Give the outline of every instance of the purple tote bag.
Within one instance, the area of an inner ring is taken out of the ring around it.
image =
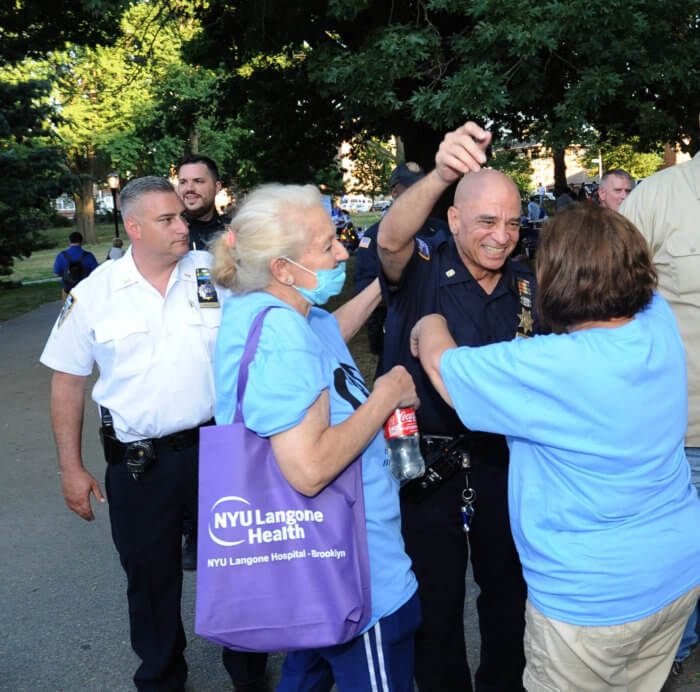
[[[269,441],[246,428],[242,418],[241,403],[247,382],[248,368],[256,350],[264,317],[272,306],[262,311],[252,324],[240,366],[236,410],[233,424],[205,427],[200,430],[197,584],[195,630],[198,635],[235,650],[261,652],[316,648],[343,643],[359,635],[371,614],[370,578],[365,519],[361,458],[356,459],[330,484],[314,497],[307,497],[293,489],[280,472]]]

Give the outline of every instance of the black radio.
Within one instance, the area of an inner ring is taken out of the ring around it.
[[[468,436],[446,436],[426,435],[421,438],[421,445],[426,465],[426,471],[422,476],[411,481],[401,488],[401,493],[417,496],[428,495],[460,471],[467,471],[470,467],[470,460],[467,448]]]

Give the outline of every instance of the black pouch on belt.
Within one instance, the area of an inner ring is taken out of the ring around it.
[[[114,430],[112,416],[108,409],[100,407],[102,425],[99,432],[107,464],[118,464],[125,463],[133,478],[137,480],[155,463],[156,453],[153,442],[149,439],[139,440],[125,444],[118,440]]]
[[[427,467],[424,475],[411,481],[401,488],[401,492],[404,496],[420,499],[424,496],[429,495],[460,471],[469,470],[470,462],[468,450],[468,436],[464,435],[456,436],[439,436],[423,435],[421,441],[421,447]]]

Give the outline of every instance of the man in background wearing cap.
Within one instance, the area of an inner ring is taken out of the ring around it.
[[[357,248],[354,278],[356,294],[360,292],[380,274],[380,268],[376,241],[379,226],[379,222],[366,229]],[[395,365],[384,358],[384,324],[387,310],[385,305],[381,304],[374,311],[366,323],[369,339],[370,352],[379,357],[376,374],[377,377]],[[396,200],[403,192],[425,175],[420,165],[414,162],[407,162],[393,169],[390,179],[390,184],[392,199]],[[448,229],[446,222],[429,216],[418,232],[417,237],[431,237],[441,229]]]

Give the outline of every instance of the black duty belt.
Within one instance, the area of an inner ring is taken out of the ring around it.
[[[160,438],[148,438],[144,440],[138,440],[138,442],[150,442],[156,448],[161,448],[166,447],[176,451],[181,451],[189,448],[199,443],[199,431],[200,427],[213,424],[213,421],[204,423],[200,426],[190,429],[169,434]],[[128,443],[123,443],[114,437],[105,434],[105,438],[110,438],[110,445],[117,451],[125,452]]]
[[[421,449],[426,465],[426,471],[422,476],[411,481],[401,488],[402,496],[418,499],[430,494],[445,483],[460,471],[467,471],[470,467],[469,451],[469,435],[457,435],[453,436],[439,435],[421,435]]]
[[[122,463],[125,459],[127,449],[135,445],[146,447],[150,445],[155,450],[166,448],[176,451],[182,451],[198,444],[200,427],[216,424],[214,418],[196,427],[172,433],[159,438],[148,438],[127,443],[123,443],[116,438],[111,416],[107,410],[101,407],[102,426],[100,430],[100,435],[104,448],[106,460],[109,464]]]

